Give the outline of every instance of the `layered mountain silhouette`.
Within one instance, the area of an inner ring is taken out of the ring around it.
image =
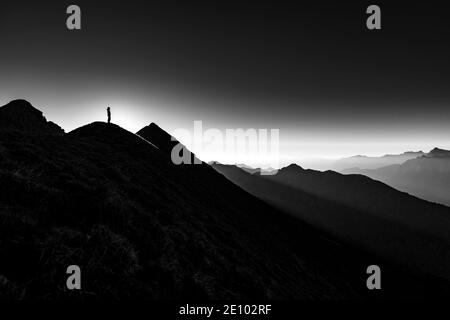
[[[236,166],[214,164],[213,167],[241,187],[261,199],[297,217],[350,243],[355,243],[377,254],[406,267],[450,279],[450,208],[421,200],[396,190],[382,183],[360,175],[343,175],[332,171],[322,172],[311,170],[305,170],[296,165],[291,165],[280,170],[275,175],[263,176],[246,172]]]
[[[330,166],[333,170],[337,171],[341,171],[349,169],[357,168],[362,169],[375,169],[387,166],[404,163],[406,161],[420,157],[426,154],[421,151],[413,152],[415,151],[409,151],[401,154],[389,154],[379,157],[372,157],[360,155],[344,158],[337,160]]]
[[[392,165],[371,170],[367,169],[353,168],[345,170],[341,173],[348,174],[361,174],[383,182],[397,189],[427,200],[444,204],[450,206],[450,151],[435,148],[428,153],[414,159],[409,160],[401,164]]]
[[[174,140],[154,123],[135,135],[113,124],[94,122],[65,134],[46,122],[42,115],[24,101],[15,101],[0,109],[0,297],[16,299],[88,299],[111,298],[180,299],[332,299],[342,298],[427,297],[446,295],[449,289],[448,283],[437,278],[400,269],[370,253],[342,243],[329,235],[253,196],[204,163],[196,165],[173,165],[170,156]],[[365,286],[367,265],[382,263],[384,290],[369,292]],[[338,216],[342,208],[325,199],[299,192],[296,200],[308,207],[312,202]],[[68,265],[79,265],[82,271],[82,290],[68,291],[65,286]],[[429,250],[434,250],[434,243],[430,242]],[[307,213],[320,215],[318,210]],[[444,251],[441,263],[446,263]]]
[[[259,168],[254,168],[245,164],[236,164],[236,166],[247,172],[252,174],[257,173],[261,173],[261,169]],[[212,165],[217,164],[213,162]]]

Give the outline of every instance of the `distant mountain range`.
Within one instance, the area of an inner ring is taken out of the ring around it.
[[[360,175],[347,176],[331,171],[322,172],[311,170],[305,170],[296,165],[291,165],[280,170],[276,175],[262,176],[257,173],[252,174],[232,165],[213,164],[213,167],[239,186],[261,199],[323,230],[351,243],[356,243],[362,247],[400,264],[444,277],[450,280],[450,208],[421,200],[396,190],[382,183]]]
[[[170,152],[174,142],[168,134],[154,124],[140,130],[139,137],[113,124],[95,122],[64,135],[24,101],[14,101],[0,109],[0,259],[0,297],[16,299],[103,298],[190,299],[301,299],[353,298],[367,295],[358,284],[358,269],[363,270],[368,263],[368,256],[330,241],[320,232],[262,202],[235,185],[206,164],[177,166],[170,161]],[[83,276],[83,290],[72,292],[65,290],[65,269],[72,264],[80,265]],[[421,279],[407,282],[420,289],[410,292],[425,292],[430,285]],[[405,290],[398,286],[390,293],[395,296],[397,289],[406,294]]]
[[[399,190],[407,192],[423,199],[444,204],[450,206],[450,151],[435,148],[428,153],[421,156],[406,161],[400,164],[395,164],[375,169],[369,169],[351,168],[341,172],[345,174],[361,174],[383,182]]]
[[[404,163],[405,161],[419,157],[425,155],[425,153],[421,151],[416,152],[411,151],[400,154],[390,154],[379,157],[372,157],[360,155],[340,159],[335,161],[332,165],[331,169],[336,171],[340,171],[352,168],[367,169],[374,169],[387,166]]]
[[[271,178],[264,178],[257,172],[252,175],[234,166],[200,164],[194,165],[174,165],[170,156],[177,141],[154,123],[133,134],[113,124],[95,122],[66,133],[43,117],[42,113],[22,99],[0,108],[0,299],[133,299],[315,299],[423,297],[446,296],[450,290],[448,279],[448,208],[421,201],[364,177],[348,177],[330,173],[317,183],[317,191],[303,190],[288,177],[304,177],[301,168],[290,167]],[[369,264],[381,264],[383,272],[383,290],[369,292],[365,285],[366,269]],[[81,266],[83,290],[71,291],[65,289],[66,267],[73,264]],[[222,167],[245,177],[239,184],[232,174],[223,175],[217,172]],[[347,203],[336,201],[341,195]],[[369,194],[379,195],[370,200]],[[351,192],[357,192],[352,201]]]
[[[425,154],[423,151],[408,151],[400,154],[388,154],[381,156],[374,156],[358,155],[336,159],[318,158],[303,158],[297,161],[297,163],[304,168],[312,169],[322,171],[331,170],[339,172],[349,169],[357,168],[362,169],[374,169],[391,165],[404,163],[405,161],[419,157]]]

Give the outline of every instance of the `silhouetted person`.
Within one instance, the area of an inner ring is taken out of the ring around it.
[[[110,107],[108,107],[107,110],[108,124],[111,123],[111,114]]]

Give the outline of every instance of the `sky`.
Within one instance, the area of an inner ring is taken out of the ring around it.
[[[450,149],[450,21],[443,2],[400,2],[396,4],[380,2],[382,30],[366,29],[366,7],[373,3],[365,1],[320,2],[190,1],[185,3],[138,1],[115,2],[109,1],[7,1],[2,1],[0,12],[0,106],[16,98],[27,99],[47,117],[68,131],[94,121],[106,121],[106,106],[112,108],[112,121],[133,132],[153,122],[171,133],[181,128],[193,131],[194,121],[202,121],[203,129],[279,129],[279,153],[284,162],[298,162],[310,158],[333,158],[362,154],[373,156],[415,150],[430,151],[434,146]],[[229,163],[245,161],[252,165],[275,165],[269,157],[240,158],[224,151],[208,152],[196,151],[204,161],[215,160]],[[66,9],[72,3],[81,7],[81,30],[71,31],[66,28]]]

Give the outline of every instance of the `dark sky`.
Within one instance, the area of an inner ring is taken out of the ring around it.
[[[286,157],[325,156],[329,157],[355,154],[378,154],[430,148],[437,146],[450,148],[450,19],[443,2],[423,1],[403,1],[395,5],[378,1],[382,11],[382,30],[370,31],[365,27],[367,1],[295,1],[290,2],[236,1],[175,2],[125,1],[8,1],[2,1],[0,12],[0,105],[14,98],[25,98],[43,111],[47,117],[69,130],[95,120],[103,120],[106,106],[112,106],[113,120],[133,132],[153,121],[170,130],[177,128],[192,128],[194,120],[202,120],[206,128],[279,128],[283,153]],[[82,31],[66,30],[66,7],[71,4],[80,5],[82,12]]]

